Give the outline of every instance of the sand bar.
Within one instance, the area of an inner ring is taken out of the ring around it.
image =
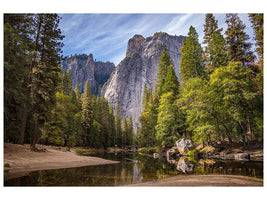
[[[21,145],[17,144],[4,143],[4,163],[8,163],[11,167],[5,167],[4,170],[9,170],[4,177],[4,181],[9,179],[27,175],[31,171],[51,169],[66,168],[78,167],[96,165],[113,164],[120,163],[117,161],[113,161],[95,157],[87,156],[81,156],[76,154],[74,150],[68,151],[59,150],[55,148],[47,146],[36,145],[37,148],[46,148],[46,152],[34,152],[30,150],[30,144]]]

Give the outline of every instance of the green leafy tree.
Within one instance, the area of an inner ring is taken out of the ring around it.
[[[181,50],[182,52],[180,64],[180,76],[183,81],[185,81],[191,78],[197,77],[200,76],[204,77],[205,75],[203,57],[202,59],[203,52],[200,44],[198,40],[198,35],[194,27],[192,25],[189,30],[189,32],[186,41],[183,41],[183,46]]]

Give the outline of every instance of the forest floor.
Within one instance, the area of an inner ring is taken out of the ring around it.
[[[175,186],[182,186],[186,187],[191,186],[223,186],[221,187],[228,186],[263,186],[263,179],[254,178],[250,177],[235,175],[219,175],[213,174],[211,175],[193,175],[177,176],[150,181],[141,183],[127,185],[125,185],[129,187],[136,186],[140,187],[141,186],[146,186],[150,187],[157,186],[155,187],[162,186],[168,186],[166,187]]]
[[[87,156],[81,156],[76,154],[74,150],[68,151],[50,146],[36,145],[36,147],[40,149],[44,148],[47,150],[44,152],[37,152],[31,151],[29,144],[22,145],[16,144],[4,143],[4,165],[9,164],[9,167],[4,167],[5,172],[4,179],[5,180],[27,175],[30,171],[63,168],[67,168],[87,166],[94,165],[113,164],[120,163],[116,161],[112,161],[100,158]]]

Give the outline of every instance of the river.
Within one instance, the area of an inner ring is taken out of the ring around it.
[[[193,160],[189,160],[186,158],[181,158],[176,160],[156,159],[150,156],[136,154],[114,153],[105,154],[95,155],[106,159],[120,161],[118,164],[113,164],[83,167],[47,170],[35,171],[26,176],[8,180],[4,182],[4,186],[120,186],[135,183],[137,183],[154,180],[171,176],[191,174],[221,174],[242,175],[259,178],[263,178],[263,161],[227,161],[201,160],[197,162]]]

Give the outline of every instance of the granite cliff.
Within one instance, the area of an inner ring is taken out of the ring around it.
[[[185,36],[172,36],[162,32],[153,34],[153,36],[145,38],[140,35],[136,35],[128,41],[126,56],[118,65],[112,73],[110,77],[103,87],[101,93],[114,107],[118,101],[121,111],[121,115],[132,116],[135,129],[139,122],[138,118],[142,110],[142,97],[144,85],[146,83],[148,88],[154,90],[158,69],[158,65],[162,50],[165,48],[170,56],[174,66],[177,77],[179,78],[180,64],[182,41],[187,39]]]
[[[94,61],[93,55],[91,54],[90,55],[82,54],[81,55],[77,55],[65,58],[62,63],[63,71],[70,70],[72,78],[72,80],[73,86],[72,84],[73,89],[75,88],[77,81],[80,87],[80,91],[83,92],[86,81],[89,80],[90,88],[91,86],[92,93],[99,95],[101,90],[101,88],[106,81],[107,81],[115,67],[116,66],[112,63],[108,62]]]

